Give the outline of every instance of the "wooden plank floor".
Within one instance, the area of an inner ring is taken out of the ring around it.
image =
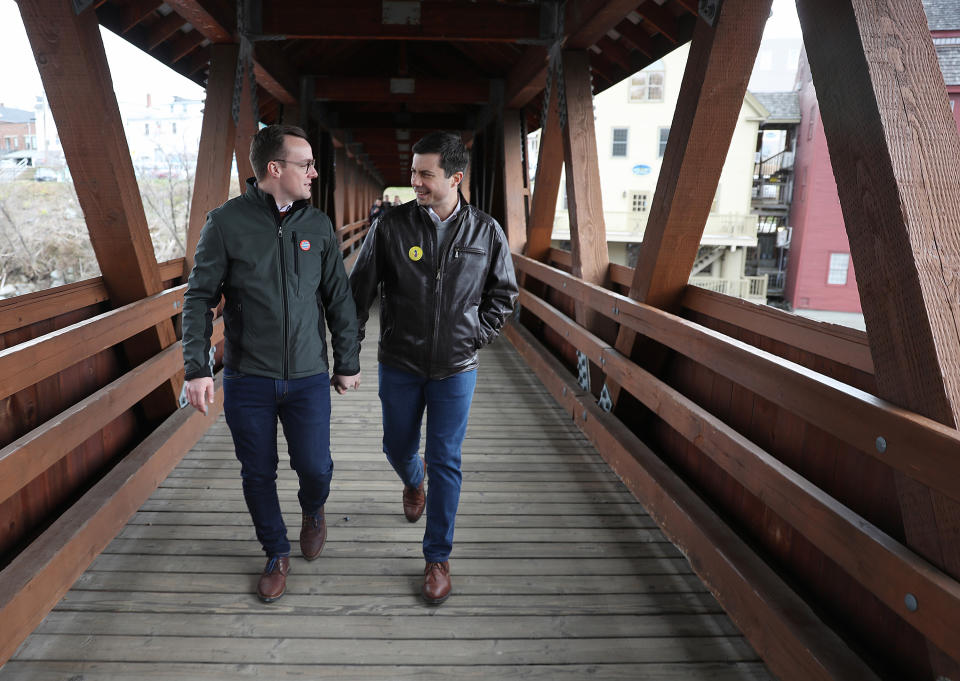
[[[773,678],[681,556],[560,409],[508,343],[502,339],[482,352],[478,386],[464,449],[464,482],[451,567],[454,593],[444,605],[431,608],[420,601],[422,521],[412,526],[402,516],[399,482],[382,455],[374,343],[363,349],[364,382],[360,391],[333,400],[334,483],[327,505],[328,542],[321,557],[310,564],[299,556],[295,540],[286,595],[274,604],[262,604],[252,592],[264,561],[243,502],[238,470],[226,424],[220,419],[0,671],[0,681],[29,679],[37,681],[248,679],[533,679],[555,681],[581,679],[755,681]],[[299,529],[296,481],[283,456],[278,486],[292,541]]]

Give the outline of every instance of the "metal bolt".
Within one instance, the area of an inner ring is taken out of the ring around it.
[[[879,453],[885,453],[887,446],[887,441],[881,436],[877,436],[875,444],[876,448]]]
[[[907,593],[904,599],[905,606],[909,612],[916,612],[918,609],[918,602],[916,597],[912,593]]]
[[[562,388],[562,396],[566,396],[567,392],[567,388],[568,387],[564,386]]]
[[[562,288],[566,288],[567,284],[565,281],[563,282],[562,283]]]
[[[619,313],[619,311],[616,305],[614,305],[612,309],[612,311],[614,315],[618,315]]]
[[[174,301],[173,304],[174,309],[178,309],[180,304],[179,301]]]
[[[605,358],[603,357],[602,356],[600,360],[601,364],[601,365],[605,365]]]
[[[582,415],[582,420],[585,421],[587,420],[587,410],[583,410]]]

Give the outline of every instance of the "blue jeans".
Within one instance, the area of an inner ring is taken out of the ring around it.
[[[244,497],[255,527],[257,537],[268,556],[287,556],[291,552],[279,503],[276,484],[278,464],[277,439],[277,421],[279,416],[287,442],[291,468],[297,473],[300,485],[298,497],[303,514],[314,514],[322,508],[329,494],[333,465],[330,452],[330,423],[331,401],[328,373],[297,379],[285,380],[242,374],[226,368],[224,374],[224,412],[234,442],[236,455],[241,464],[241,474]]]
[[[388,460],[406,486],[417,486],[425,479],[418,455],[422,415],[427,410],[427,435],[425,459],[429,477],[426,527],[423,543],[424,558],[429,562],[446,562],[452,550],[454,527],[462,480],[461,467],[461,447],[465,436],[476,380],[476,369],[438,380],[433,380],[379,364],[379,394],[381,401],[384,433],[383,448]]]

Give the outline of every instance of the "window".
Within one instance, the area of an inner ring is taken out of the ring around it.
[[[36,136],[26,136],[26,148],[35,150],[37,147]]]
[[[643,192],[631,192],[631,212],[638,213],[648,212],[648,194]]]
[[[669,127],[665,128],[658,128],[658,158],[662,158],[664,156],[666,148],[669,135],[670,128]]]
[[[150,132],[150,127],[149,122],[148,122],[144,124],[144,134],[148,136],[149,136]]]
[[[811,140],[813,136],[814,129],[816,121],[817,112],[816,105],[812,105],[810,109],[809,120],[808,125],[807,136],[807,140]]]
[[[176,134],[177,130],[177,126],[176,122],[172,122],[172,133]]]
[[[718,211],[719,204],[720,186],[718,185],[710,210],[711,213],[717,213]]]
[[[827,285],[846,285],[847,281],[847,274],[850,257],[848,253],[830,253],[829,268],[827,280]]]
[[[631,77],[628,93],[628,101],[633,102],[662,102],[664,97],[664,87],[665,75],[662,61],[657,61],[652,64],[642,71]]]
[[[613,138],[611,156],[616,157],[626,157],[627,155],[628,128],[613,128],[612,135]]]

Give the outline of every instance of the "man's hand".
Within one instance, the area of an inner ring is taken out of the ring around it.
[[[206,415],[208,411],[207,403],[212,404],[214,401],[214,382],[212,377],[202,377],[185,381],[186,395],[189,404]]]
[[[351,388],[358,389],[360,385],[361,372],[351,376],[335,375],[331,378],[331,384],[335,389],[338,394],[343,395]]]

